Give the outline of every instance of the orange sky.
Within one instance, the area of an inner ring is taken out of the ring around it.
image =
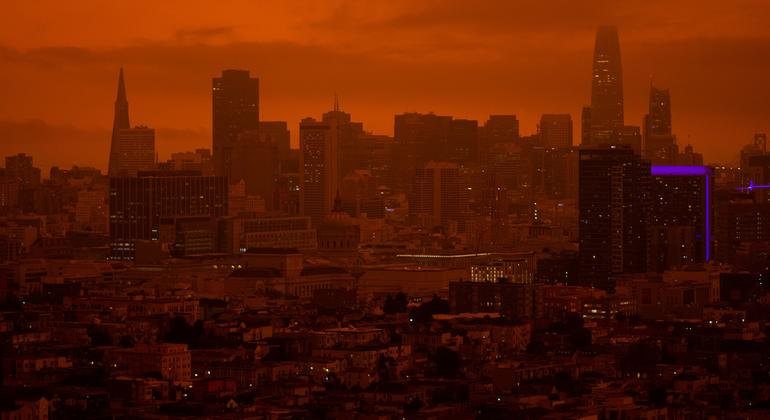
[[[488,114],[515,113],[521,121],[523,134],[531,134],[541,113],[568,112],[574,117],[577,141],[580,108],[589,101],[591,55],[595,27],[602,22],[619,26],[623,63],[627,124],[639,125],[646,108],[649,81],[671,89],[674,124],[681,145],[689,141],[711,161],[734,162],[738,150],[757,131],[770,131],[770,4],[765,1],[571,1],[306,1],[269,3],[262,1],[78,1],[38,0],[33,2],[11,1],[0,15],[0,154],[23,151],[33,154],[40,165],[106,165],[118,67],[124,66],[132,121],[158,128],[157,143],[162,158],[171,151],[210,146],[210,79],[225,68],[246,68],[261,79],[263,120],[288,120],[293,133],[302,116],[317,116],[331,107],[334,91],[340,95],[342,108],[372,131],[392,134],[393,114],[408,111],[433,112],[483,120]]]

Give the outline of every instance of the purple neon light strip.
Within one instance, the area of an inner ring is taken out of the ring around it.
[[[705,177],[705,194],[706,208],[705,227],[706,245],[705,258],[707,262],[710,261],[711,247],[711,226],[710,222],[711,214],[710,189],[710,176],[707,174]]]
[[[710,168],[706,166],[663,166],[655,165],[651,167],[651,176],[707,176],[710,172]]]

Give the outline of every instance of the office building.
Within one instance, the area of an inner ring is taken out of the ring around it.
[[[465,202],[461,184],[459,168],[457,164],[442,162],[431,162],[417,169],[412,180],[413,184],[412,191],[409,197],[409,213],[412,220],[418,224],[429,227],[436,226],[447,226],[452,222],[458,222],[463,219]]]
[[[572,147],[573,139],[573,126],[570,114],[544,114],[541,117],[538,127],[538,132],[541,145],[546,148],[567,148]]]
[[[236,182],[242,178],[249,184],[248,170],[257,167],[250,159],[254,157],[248,147],[250,141],[256,141],[254,135],[242,136],[247,132],[257,133],[259,128],[259,79],[251,77],[248,70],[224,70],[220,76],[212,79],[212,133],[214,166],[216,175],[227,177],[230,182]]]
[[[616,27],[608,26],[600,26],[597,31],[596,36],[592,70],[590,117],[590,136],[588,144],[596,145],[609,144],[614,130],[624,125],[624,113],[623,90],[622,70],[619,39]]]
[[[598,148],[585,148],[579,151],[579,213],[580,281],[585,285],[608,290],[614,289],[615,275],[622,273],[644,272],[647,268],[646,253],[646,234],[650,188],[650,165],[627,147],[614,146]]]
[[[712,168],[701,166],[651,166],[652,182],[650,208],[650,219],[648,237],[649,253],[648,257],[649,271],[660,272],[693,263],[700,263],[711,260],[712,221],[713,173]]]
[[[318,226],[332,210],[338,187],[338,175],[339,161],[337,125],[331,122],[319,121],[312,118],[304,118],[300,124],[300,213],[311,218],[314,226]]]
[[[456,314],[488,312],[497,313],[511,319],[536,319],[542,317],[544,308],[543,301],[543,294],[544,288],[542,284],[532,283],[515,283],[503,281],[495,282],[461,282],[449,282],[449,299],[451,312]]]
[[[136,176],[139,171],[149,171],[155,169],[155,160],[156,156],[155,147],[155,130],[142,126],[138,126],[133,128],[122,128],[117,131],[117,135],[113,143],[114,148],[112,153],[115,155],[113,163],[111,176]]]
[[[136,177],[113,177],[110,181],[109,203],[110,217],[110,241],[111,259],[132,260],[135,255],[137,241],[148,241],[160,244],[161,219],[180,217],[205,217],[217,218],[227,215],[227,185],[225,177],[211,176],[203,176],[195,172],[150,171],[152,172],[140,172]]]
[[[649,99],[649,110],[644,119],[644,155],[646,159],[650,160],[653,165],[675,165],[678,152],[678,147],[676,143],[676,139],[672,132],[671,103],[670,94],[668,89],[659,89],[651,85]]]

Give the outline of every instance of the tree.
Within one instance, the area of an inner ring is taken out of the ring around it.
[[[459,377],[461,360],[460,355],[455,351],[449,348],[442,346],[437,349],[432,359],[436,366],[436,372],[438,376],[445,378],[454,378]]]
[[[448,301],[441,299],[438,295],[434,295],[430,301],[421,304],[410,312],[410,320],[420,323],[429,322],[433,319],[433,315],[438,314],[445,314],[450,313],[450,305]]]
[[[203,342],[204,329],[202,321],[197,321],[191,327],[183,316],[177,316],[171,319],[169,329],[164,338],[164,342],[186,344],[192,347],[197,347]]]
[[[402,292],[398,292],[395,296],[388,295],[383,306],[383,312],[387,314],[403,313],[407,311],[408,300],[406,295]]]

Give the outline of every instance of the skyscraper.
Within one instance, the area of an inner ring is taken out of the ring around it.
[[[570,114],[544,114],[541,117],[538,127],[541,145],[546,148],[568,148],[572,146],[573,138],[573,126]]]
[[[452,116],[441,116],[433,114],[405,113],[394,116],[394,137],[397,145],[399,159],[395,160],[397,173],[411,174],[418,168],[434,159],[438,159],[439,151],[444,151],[448,140]],[[399,188],[405,189],[408,183],[406,177],[397,177],[395,180]]]
[[[421,219],[422,224],[429,227],[436,226],[448,226],[450,222],[458,222],[462,219],[464,202],[462,192],[459,168],[457,164],[442,162],[430,162],[415,170],[412,191],[409,201],[409,214],[414,220]]]
[[[314,226],[319,226],[331,212],[338,187],[338,169],[339,163],[337,125],[331,122],[319,121],[312,118],[304,118],[300,124],[300,211],[303,215],[311,217]]]
[[[651,171],[652,178],[650,218],[648,239],[649,247],[649,271],[662,271],[687,264],[708,261],[711,253],[712,221],[713,169],[703,166],[652,166]]]
[[[221,77],[213,78],[212,85],[212,126],[213,156],[215,165],[215,173],[220,176],[228,176],[229,182],[234,183],[242,179],[247,182],[247,191],[249,191],[248,176],[243,172],[255,166],[247,160],[251,157],[246,144],[250,141],[256,141],[257,137],[253,135],[242,136],[247,132],[258,132],[259,126],[259,79],[250,77],[249,70],[223,70]],[[239,159],[246,162],[234,162]]]
[[[656,136],[668,136],[672,134],[671,102],[669,89],[659,89],[651,85],[650,88],[649,107],[649,111],[646,122],[647,135]]]
[[[136,176],[139,171],[145,171],[154,169],[155,163],[155,130],[144,126],[138,126],[133,128],[124,128],[118,129],[116,137],[113,142],[113,151],[112,153],[115,157],[111,170],[111,176]]]
[[[620,49],[617,28],[612,26],[599,26],[596,35],[592,72],[591,104],[590,119],[590,144],[596,145],[605,144],[610,141],[613,130],[624,125],[624,112],[622,71]]]
[[[118,88],[116,100],[108,171],[109,176],[135,176],[138,171],[153,170],[155,165],[155,131],[144,126],[130,127],[128,107],[123,69],[121,68],[119,73]]]
[[[613,146],[598,148],[585,148],[580,150],[579,175],[579,242],[580,250],[579,263],[580,279],[587,285],[607,290],[614,290],[615,274],[643,272],[647,269],[646,251],[646,232],[651,178],[649,162],[643,160],[628,147]]]
[[[675,137],[672,133],[671,109],[670,94],[668,89],[659,89],[651,85],[649,99],[649,110],[644,119],[644,155],[646,159],[650,160],[653,165],[673,165],[676,161],[678,150]]]
[[[108,174],[111,176],[117,175],[117,167],[119,158],[118,145],[118,138],[120,130],[126,129],[130,129],[128,106],[123,70],[121,67],[119,74],[118,86],[116,98],[114,106],[114,117],[109,160]]]
[[[479,131],[479,158],[481,162],[487,163],[491,163],[494,159],[492,155],[497,145],[510,145],[519,140],[519,121],[515,115],[490,115],[488,119],[484,124]]]
[[[338,101],[335,96],[335,102],[332,110],[323,114],[322,119],[323,122],[335,127],[335,131],[337,138],[338,165],[337,178],[338,183],[345,176],[353,172],[354,170],[363,168],[363,146],[360,138],[364,135],[363,127],[363,123],[352,121],[350,114],[340,110]]]

